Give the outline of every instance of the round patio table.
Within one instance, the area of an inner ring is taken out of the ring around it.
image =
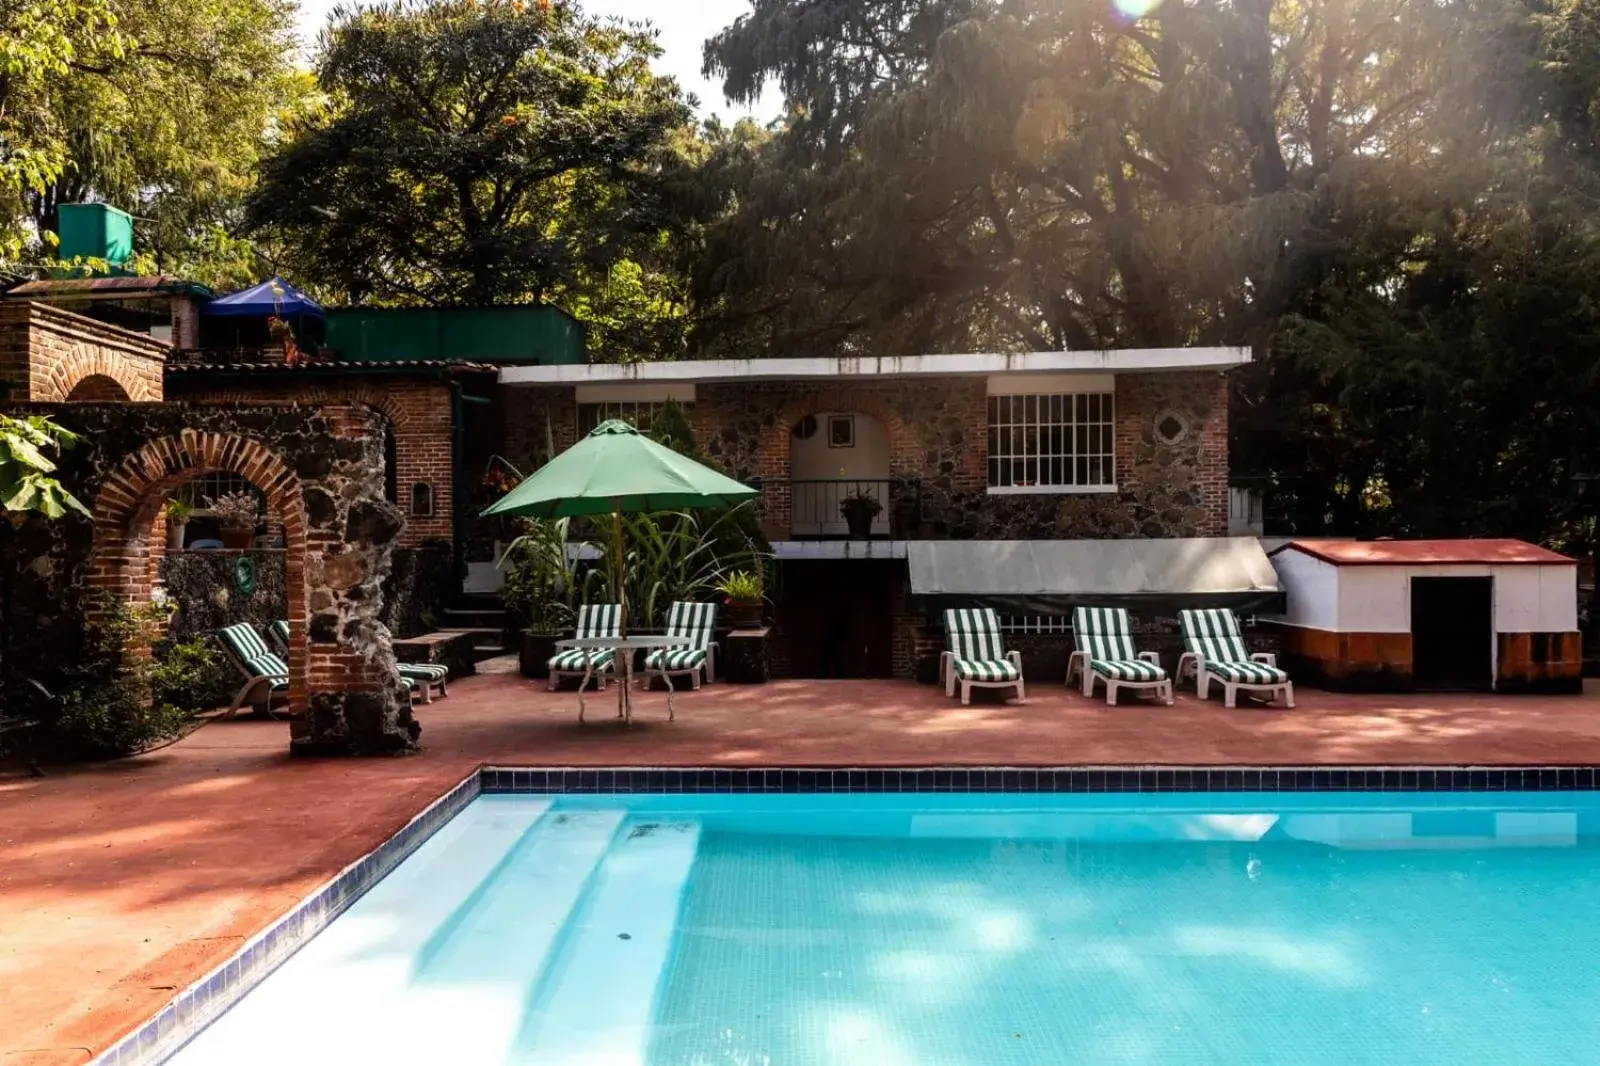
[[[585,710],[584,690],[594,673],[591,653],[607,650],[615,651],[622,665],[619,681],[618,714],[631,727],[631,685],[634,653],[639,650],[652,650],[684,647],[691,643],[690,638],[682,636],[654,635],[632,635],[624,637],[579,637],[558,641],[555,646],[559,650],[575,649],[584,651],[585,672],[578,689],[580,722],[584,722]],[[662,673],[668,692],[669,721],[675,720],[675,693],[670,674]]]

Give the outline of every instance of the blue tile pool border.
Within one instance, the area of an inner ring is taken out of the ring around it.
[[[346,909],[480,794],[481,773],[474,772],[440,797],[379,846],[338,873],[261,932],[248,939],[231,957],[181,992],[159,1012],[92,1061],[91,1066],[147,1066],[167,1059],[287,960],[300,947]]]
[[[1481,792],[1593,790],[1600,786],[1600,766],[1175,767],[1171,766],[983,767],[861,767],[843,768],[485,767],[462,780],[377,848],[350,864],[141,1025],[95,1059],[90,1066],[147,1066],[163,1062],[263,980],[480,794],[1059,792],[1067,793],[1234,792]]]
[[[487,767],[481,771],[481,791],[486,794],[630,793],[1048,792],[1148,792],[1539,791],[1590,790],[1600,787],[1600,766],[1478,767],[1323,767],[1307,766],[1265,767],[1079,766],[1052,767],[652,768],[543,768]]]

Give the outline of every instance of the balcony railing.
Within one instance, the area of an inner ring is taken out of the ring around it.
[[[235,366],[254,366],[285,363],[285,355],[281,344],[256,347],[211,347],[176,349],[170,355],[170,363],[224,367]],[[304,362],[325,362],[329,359],[302,350],[301,357]]]
[[[920,485],[917,479],[882,477],[876,478],[801,479],[767,479],[750,483],[762,491],[767,513],[774,519],[786,512],[789,518],[787,528],[772,528],[768,534],[781,539],[842,539],[852,535],[845,512],[845,501],[854,498],[868,498],[880,505],[867,532],[869,537],[902,539],[915,536],[921,518]]]

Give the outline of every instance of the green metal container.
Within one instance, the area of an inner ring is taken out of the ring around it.
[[[405,360],[438,360],[506,364],[576,364],[584,361],[583,327],[564,311],[549,305],[521,305],[517,306],[464,308],[365,308],[329,309],[326,321],[326,344],[346,360],[381,362]]]
[[[133,217],[127,213],[103,203],[62,204],[57,208],[58,218],[57,226],[59,241],[58,258],[66,262],[79,257],[104,259],[115,265],[122,265],[133,253]]]

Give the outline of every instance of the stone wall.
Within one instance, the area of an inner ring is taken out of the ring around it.
[[[326,380],[315,366],[301,373],[288,369],[243,378],[225,373],[186,368],[168,375],[168,397],[181,402],[212,404],[361,404],[383,413],[395,435],[395,466],[396,502],[406,519],[397,544],[403,547],[416,547],[433,538],[452,538],[454,498],[454,445],[451,388],[448,382],[384,378],[380,380]],[[413,511],[412,486],[423,483],[431,488],[432,514]],[[383,433],[378,432],[379,455],[382,459]]]
[[[408,638],[437,630],[442,621],[444,608],[459,587],[450,542],[434,542],[415,548],[397,548],[393,554],[390,572],[383,586],[382,621],[395,638]]]
[[[178,641],[209,636],[226,626],[245,621],[263,628],[274,621],[287,618],[284,551],[268,549],[238,550],[190,550],[165,552],[160,560],[159,578],[170,600],[179,605],[168,635]],[[241,558],[249,558],[254,565],[254,591],[247,594],[238,587],[236,568]]]
[[[0,303],[0,402],[120,401],[157,402],[163,399],[163,369],[168,346],[157,340],[42,303],[19,301]]]
[[[791,427],[807,413],[851,410],[880,420],[888,431],[890,477],[918,479],[922,525],[910,536],[938,539],[1130,538],[1227,535],[1227,379],[1215,371],[1116,376],[1116,493],[990,495],[987,491],[987,392],[983,378],[914,379],[872,384],[841,383],[820,389],[800,380],[700,384],[691,411],[697,439],[705,454],[736,478],[764,481],[764,518],[771,537],[786,540],[791,511],[788,485]],[[506,387],[507,450],[513,457],[541,452],[548,424],[560,449],[571,443],[576,433],[576,405],[572,388]],[[1160,438],[1156,426],[1165,420],[1181,430],[1170,443]]]
[[[160,575],[164,543],[156,533],[159,509],[175,488],[203,471],[230,471],[261,487],[273,518],[284,527],[284,596],[291,633],[289,700],[292,750],[311,753],[376,753],[414,750],[418,733],[406,687],[397,679],[389,634],[379,619],[381,589],[402,517],[383,497],[380,417],[364,407],[222,407],[64,404],[9,407],[7,414],[45,414],[82,436],[84,444],[63,456],[60,474],[66,486],[92,507],[93,523],[72,515],[53,522],[34,517],[12,530],[0,550],[0,592],[7,593],[6,657],[24,663],[48,684],[83,648],[85,628],[98,618],[100,595],[137,603],[149,597],[152,579]]]

